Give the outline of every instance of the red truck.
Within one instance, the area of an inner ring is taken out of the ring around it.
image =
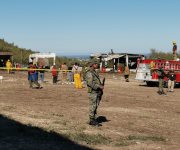
[[[134,79],[140,80],[146,82],[148,86],[158,85],[158,70],[161,66],[163,68],[166,73],[167,73],[171,70],[175,70],[174,71],[176,75],[176,84],[179,84],[180,82],[180,61],[169,60],[155,59],[157,60],[150,59],[146,59],[142,60],[138,59],[137,61],[136,78]],[[151,66],[152,61],[154,63],[154,67],[152,69]],[[164,79],[166,85],[167,80],[168,80],[166,76]]]

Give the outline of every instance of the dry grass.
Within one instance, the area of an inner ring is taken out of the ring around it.
[[[139,83],[132,78],[129,83],[124,82],[124,78],[120,75],[115,78],[109,74],[106,74],[106,85],[102,101],[98,110],[98,115],[108,120],[102,121],[102,127],[92,127],[87,124],[88,118],[88,104],[87,89],[85,88],[80,90],[74,89],[73,85],[63,85],[59,84],[55,86],[51,84],[51,76],[46,74],[47,81],[43,86],[45,87],[40,90],[28,88],[26,74],[20,74],[8,75],[0,86],[0,114],[2,114],[0,120],[0,149],[4,150],[9,149],[15,150],[24,149],[28,150],[35,149],[51,150],[68,149],[88,149],[88,147],[94,149],[117,150],[121,149],[126,150],[137,150],[168,149],[179,150],[180,148],[179,140],[180,134],[179,126],[180,122],[179,111],[180,105],[179,101],[180,93],[178,88],[172,93],[168,93],[167,96],[160,96],[156,94],[157,88],[155,87],[146,87],[142,82],[140,87]]]

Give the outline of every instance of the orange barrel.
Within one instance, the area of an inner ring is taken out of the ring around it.
[[[118,73],[122,73],[122,67],[119,67],[118,69]]]

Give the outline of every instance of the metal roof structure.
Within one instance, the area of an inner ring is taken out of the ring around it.
[[[110,54],[112,53],[108,54],[102,53],[98,53],[96,54],[91,54],[91,57],[99,58],[103,58],[106,62],[107,61],[114,59],[117,59],[123,57],[125,57],[127,54],[129,58],[137,58],[145,55],[137,54],[123,53],[114,53]]]
[[[4,52],[0,52],[0,56],[8,56],[6,55],[11,56],[14,54],[12,52],[2,51]]]

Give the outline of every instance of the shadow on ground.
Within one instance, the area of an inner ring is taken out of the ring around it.
[[[98,116],[100,117],[96,117],[98,118],[96,119],[98,123],[101,123],[110,121],[111,120],[106,120],[108,119],[104,116]]]
[[[78,144],[61,135],[54,132],[47,132],[37,127],[27,126],[29,125],[24,125],[16,121],[10,119],[2,115],[0,115],[0,149],[3,150],[92,150],[89,148]]]

